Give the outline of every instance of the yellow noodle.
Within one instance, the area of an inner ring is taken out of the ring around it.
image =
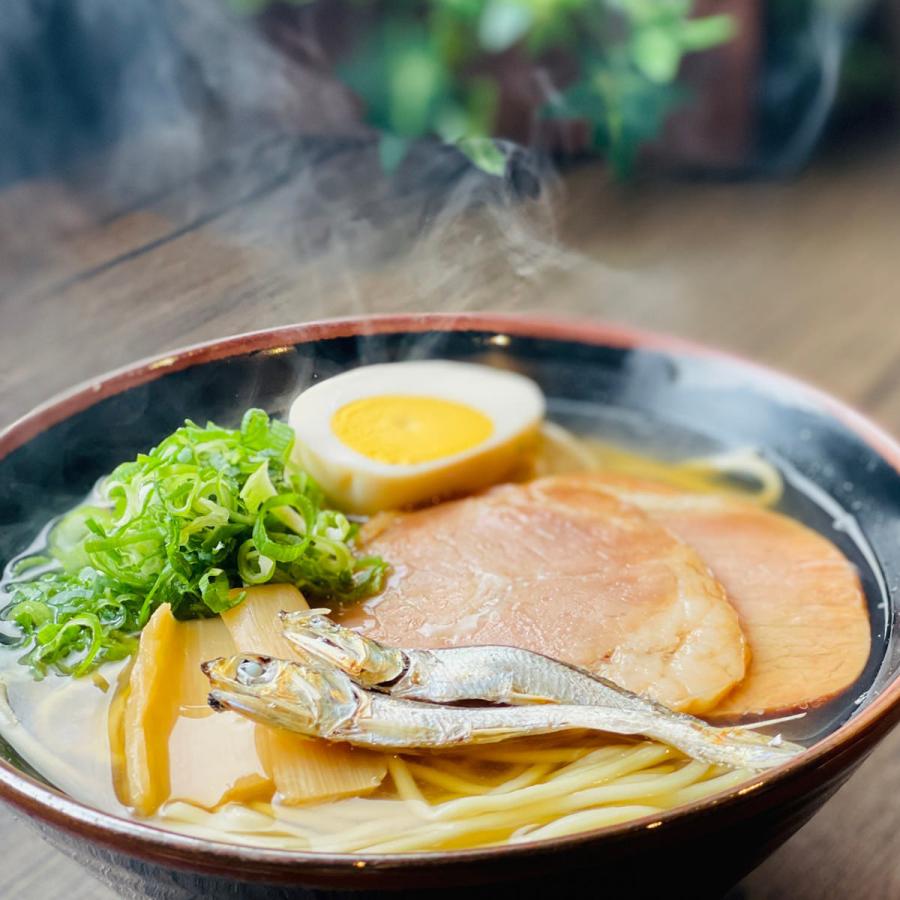
[[[562,763],[575,761],[585,756],[592,750],[588,747],[571,747],[541,750],[501,751],[492,748],[487,752],[477,752],[477,758],[484,761],[510,763]]]
[[[394,834],[413,833],[416,829],[420,830],[430,824],[422,809],[422,815],[416,815],[416,808],[404,801],[399,801],[398,805],[402,807],[402,813],[391,817],[389,821],[380,815],[375,821],[369,820],[356,826],[318,837],[313,842],[313,849],[326,852],[353,852],[384,838],[386,834]]]
[[[539,474],[548,474],[560,471],[588,471],[599,468],[598,456],[587,440],[580,439],[558,424],[549,421],[544,423],[541,430],[544,446],[538,465]]]
[[[371,852],[407,852],[434,847],[442,847],[458,841],[484,843],[493,835],[508,829],[511,834],[530,822],[537,823],[557,820],[562,815],[582,811],[584,807],[593,807],[595,827],[649,814],[661,808],[638,802],[678,788],[695,780],[706,772],[709,767],[690,762],[677,772],[657,776],[645,782],[622,785],[615,783],[599,788],[559,796],[543,802],[518,804],[508,808],[499,802],[491,811],[483,807],[476,815],[468,816],[449,822],[439,822],[391,839],[359,848]],[[605,803],[604,812],[595,808]],[[700,793],[711,791],[707,786]]]
[[[654,742],[598,744],[585,742],[572,747],[547,747],[545,741],[507,751],[513,759],[502,763],[478,753],[389,758],[390,783],[377,795],[300,807],[286,807],[261,802],[246,806],[230,803],[214,813],[184,804],[169,804],[161,816],[166,825],[187,833],[256,846],[336,852],[409,852],[532,841],[623,822],[710,795],[747,779],[749,772],[736,773],[688,760],[667,746]],[[559,753],[554,762],[544,761],[550,753]],[[543,761],[522,766],[527,757]]]
[[[231,835],[243,842],[249,840],[258,845],[278,846],[289,840],[295,845],[309,847],[309,841],[300,830],[287,825],[274,817],[257,812],[244,805],[228,804],[218,811],[211,813],[193,804],[181,800],[167,804],[160,813],[163,820],[173,820],[193,832],[200,830],[208,834]]]
[[[545,764],[533,766],[517,775],[491,788],[487,793],[491,794],[507,793],[536,783],[549,773],[552,767]]]
[[[406,763],[399,757],[394,756],[388,759],[388,770],[400,797],[409,803],[418,804],[422,806],[428,806],[428,802],[422,794],[416,784]]]
[[[438,753],[417,757],[415,760],[459,777],[464,777],[471,771],[473,762],[478,762],[477,758],[468,754],[457,756],[443,756]],[[492,768],[492,763],[485,763],[485,769]],[[500,767],[493,767],[499,770]]]
[[[782,477],[778,469],[758,455],[752,448],[741,448],[736,450],[690,460],[686,460],[679,464],[682,469],[710,476],[721,490],[723,476],[732,478],[732,490],[734,478],[757,484],[756,488],[748,488],[742,485],[738,492],[745,498],[761,506],[772,506],[779,502],[783,494],[784,486]]]
[[[632,805],[582,811],[559,818],[548,824],[526,832],[510,840],[511,844],[563,836],[620,823],[660,812],[659,808],[645,805]]]
[[[516,809],[495,812],[451,822],[430,823],[415,831],[367,845],[363,849],[369,852],[382,852],[387,853],[406,852],[444,846],[455,841],[465,839],[466,844],[483,842],[472,840],[485,833],[492,834],[511,830],[521,823],[521,816]]]
[[[721,791],[727,790],[751,778],[754,772],[746,770],[735,770],[697,784],[685,787],[673,793],[666,798],[668,806],[675,806],[690,803]]]
[[[511,809],[505,809],[498,803],[495,811],[484,811],[485,815],[466,818],[460,823],[461,828],[455,831],[435,829],[432,836],[437,839],[448,834],[456,836],[466,832],[487,830],[486,826],[499,827],[509,821],[519,822],[523,821],[543,822],[552,820],[562,815],[593,807],[627,803],[631,804],[678,789],[702,777],[708,767],[702,764],[690,763],[682,768],[679,772],[663,775],[644,783],[621,784],[617,782],[601,787],[529,802],[520,803]]]
[[[561,798],[554,811],[573,811],[583,807],[604,805],[626,801],[635,801],[645,798],[664,796],[696,783],[708,771],[708,765],[697,762],[690,762],[677,771],[638,782],[622,782],[618,780],[604,786],[582,790]]]
[[[645,783],[615,784],[556,797],[542,802],[518,804],[510,808],[499,802],[492,810],[483,809],[482,814],[462,818],[452,822],[442,822],[384,841],[369,845],[363,849],[372,852],[407,852],[427,847],[443,846],[456,841],[478,839],[478,843],[484,843],[487,837],[498,832],[520,828],[523,822],[537,823],[557,820],[560,816],[587,808],[617,804],[605,814],[610,823],[645,814],[645,810],[655,811],[658,807],[636,806],[640,800],[682,787],[705,774],[709,766],[698,763],[688,763],[677,772],[659,776]],[[604,819],[603,815],[595,809],[597,820]]]
[[[531,841],[610,825],[647,815],[709,795],[745,780],[749,772],[729,772],[686,760],[663,745],[647,742],[633,745],[582,746],[579,760],[554,767],[543,764],[524,770],[513,764],[497,772],[486,770],[479,759],[469,762],[467,786],[483,792],[429,806],[420,786],[458,777],[451,773],[467,771],[460,758],[420,757],[413,763],[396,756],[388,763],[397,797],[356,798],[306,807],[281,807],[259,802],[247,807],[232,803],[213,813],[185,803],[168,804],[161,815],[167,825],[187,833],[257,846],[337,852],[413,852],[431,849]]]
[[[322,823],[333,825],[336,830],[356,825],[368,816],[376,816],[384,818],[400,815],[408,816],[407,802],[395,797],[372,797],[367,795],[361,797],[344,799],[336,802],[324,802],[303,806],[286,806],[279,803],[254,803],[253,808],[260,812],[300,826],[312,826],[316,831],[321,830]],[[327,816],[322,818],[322,809],[328,810]]]
[[[431,786],[441,788],[452,794],[477,795],[492,793],[504,793],[534,784],[549,773],[553,767],[547,764],[488,772],[459,764],[448,764],[439,758],[431,758],[427,763],[415,762],[408,763],[408,770],[415,778]]]
[[[420,758],[411,761],[440,771],[464,781],[470,781],[487,786],[497,785],[527,770],[527,765],[521,765],[498,764],[492,761],[483,761],[477,758],[458,757],[454,758],[446,758],[439,755],[432,755],[425,758]]]
[[[707,456],[687,459],[677,462],[660,461],[595,439],[578,437],[555,423],[546,423],[542,429],[544,448],[536,467],[538,475],[578,473],[585,471],[603,471],[662,482],[687,491],[725,494],[736,496],[761,506],[774,506],[783,495],[783,480],[777,468],[763,458],[752,448],[746,447]]]
[[[564,794],[627,774],[650,764],[654,764],[671,755],[674,751],[663,745],[643,744],[624,754],[619,759],[594,766],[584,766],[574,771],[568,766],[546,782],[495,796],[462,798],[442,804],[434,808],[434,817],[441,819],[459,818],[500,807],[509,809],[528,802]]]
[[[620,784],[639,783],[653,779],[658,776],[669,774],[678,770],[678,766],[671,765],[655,767],[627,775],[622,776],[617,779],[616,783]]]
[[[494,785],[482,781],[478,782],[462,778],[434,766],[408,763],[408,772],[417,779],[424,782],[444,789],[452,793],[471,795],[480,795],[486,793]]]
[[[659,747],[663,745],[648,741],[646,742],[631,742],[625,743],[621,742],[601,747],[591,747],[587,753],[583,754],[576,759],[562,766],[559,771],[562,775],[578,771],[583,768],[593,766],[597,763],[620,759],[626,756],[637,748],[651,746]]]

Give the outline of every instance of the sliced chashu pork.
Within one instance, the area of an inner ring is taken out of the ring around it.
[[[847,689],[860,675],[870,654],[870,624],[864,594],[855,568],[832,543],[807,527],[783,515],[728,496],[685,493],[657,483],[612,475],[591,476],[591,481],[629,503],[635,504],[695,549],[723,585],[738,612],[752,657],[746,680],[717,705],[713,715],[725,718],[778,713],[818,705]],[[583,488],[588,476],[568,476],[569,484]]]
[[[745,676],[746,648],[738,619],[720,584],[693,550],[638,509],[590,486],[545,478],[526,485],[504,485],[474,497],[371,522],[364,536],[367,552],[380,554],[393,565],[393,574],[384,593],[342,613],[341,622],[393,645],[427,648],[477,644],[504,644],[527,648],[576,664],[679,710],[702,712],[713,706]]]

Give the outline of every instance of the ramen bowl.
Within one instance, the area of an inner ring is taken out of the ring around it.
[[[860,415],[814,389],[750,363],[677,340],[594,323],[518,316],[432,316],[363,318],[292,326],[215,341],[134,365],[82,386],[36,409],[0,435],[0,560],[24,551],[46,522],[82,498],[102,474],[163,438],[187,418],[233,426],[251,405],[281,416],[302,387],[358,365],[403,359],[442,358],[479,362],[523,372],[541,384],[553,419],[619,443],[675,458],[723,449],[753,447],[778,466],[787,481],[783,509],[833,540],[857,567],[868,599],[873,645],[865,671],[845,699],[811,715],[802,736],[811,747],[789,763],[722,794],[655,816],[564,838],[471,850],[379,855],[288,852],[202,840],[111,815],[59,793],[9,745],[0,744],[0,795],[49,841],[124,896],[284,898],[348,892],[426,892],[430,895],[538,896],[598,892],[613,896],[719,896],[803,825],[844,782],[900,717],[900,654],[892,625],[900,580],[900,545],[895,538],[900,506],[900,447]]]

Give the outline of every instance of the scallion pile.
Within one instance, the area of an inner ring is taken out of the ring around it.
[[[79,677],[106,661],[121,659],[133,652],[140,631],[158,605],[169,603],[177,619],[215,616],[242,601],[236,586],[289,581],[309,596],[341,603],[379,591],[387,568],[380,558],[355,556],[352,547],[356,526],[338,511],[323,507],[324,498],[314,481],[289,458],[294,437],[291,428],[255,408],[247,411],[238,430],[188,422],[149,452],[119,466],[101,483],[99,503],[80,506],[63,517],[52,529],[46,556],[22,559],[6,589],[10,596],[0,615],[15,631],[2,639],[26,649],[21,661],[39,678],[51,670]]]

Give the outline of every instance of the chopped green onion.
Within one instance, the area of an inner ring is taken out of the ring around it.
[[[239,430],[188,422],[149,452],[117,467],[100,485],[101,503],[81,506],[62,517],[51,530],[46,556],[27,557],[14,567],[14,579],[38,565],[52,565],[50,570],[6,584],[11,598],[0,613],[0,618],[16,627],[15,643],[27,651],[21,660],[40,678],[50,670],[77,676],[89,672],[105,661],[121,659],[133,652],[138,633],[158,606],[169,602],[177,619],[216,616],[242,601],[244,595],[231,589],[273,581],[291,583],[317,599],[345,602],[378,591],[387,568],[380,558],[357,558],[351,548],[356,529],[341,512],[322,507],[324,497],[312,478],[292,461],[293,430],[254,408],[246,413]]]

